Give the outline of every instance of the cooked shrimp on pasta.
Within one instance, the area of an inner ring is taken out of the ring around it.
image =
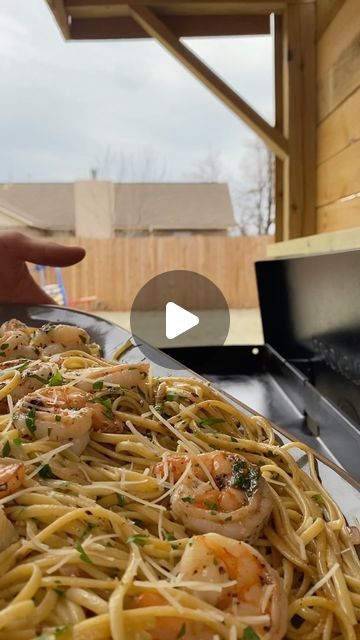
[[[357,640],[360,636],[360,562],[355,545],[360,541],[356,521],[348,524],[339,508],[320,482],[312,449],[298,442],[282,444],[267,419],[249,415],[226,401],[207,382],[196,378],[154,377],[147,363],[116,362],[117,356],[128,352],[119,346],[111,363],[104,360],[87,332],[74,326],[46,324],[36,329],[10,318],[0,330],[0,640],[233,640]],[[296,448],[307,458],[309,473],[297,465],[294,457]]]

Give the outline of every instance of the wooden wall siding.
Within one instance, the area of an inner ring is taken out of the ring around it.
[[[69,299],[76,300],[85,296],[97,296],[97,304],[100,308],[114,310],[126,310],[130,309],[135,296],[141,287],[152,277],[165,271],[176,269],[186,269],[195,271],[208,277],[221,289],[231,308],[252,308],[258,306],[254,266],[255,260],[266,259],[266,248],[273,240],[272,236],[250,237],[241,237],[203,236],[198,235],[187,237],[169,237],[90,239],[69,238],[57,239],[68,245],[79,244],[86,249],[87,255],[84,261],[77,266],[62,270]],[[48,274],[50,283],[54,281],[52,270]]]
[[[339,153],[318,166],[318,204],[319,206],[334,202],[360,191],[360,139],[356,143],[351,144]]]
[[[323,33],[318,43],[317,75],[318,79],[317,184],[317,232],[324,232],[360,226],[360,4],[359,0],[345,0],[340,9]]]
[[[323,121],[319,124],[318,131],[318,146],[317,150],[318,158],[318,164],[322,163],[334,156],[352,144],[360,140],[360,85],[353,94]]]
[[[348,229],[357,227],[359,230],[360,226],[360,197],[354,197],[345,200],[321,207],[318,210],[318,228],[324,232],[329,232]]]

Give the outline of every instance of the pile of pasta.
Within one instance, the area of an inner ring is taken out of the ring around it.
[[[321,484],[312,450],[300,443],[282,444],[265,418],[245,414],[216,393],[207,382],[195,378],[153,377],[149,366],[103,361],[83,330],[49,325],[34,331],[13,320],[0,331],[0,640],[49,639],[72,640],[282,640],[356,640],[360,635],[360,564],[355,545],[357,540],[334,501]],[[292,454],[298,448],[308,457],[309,474],[298,467]]]

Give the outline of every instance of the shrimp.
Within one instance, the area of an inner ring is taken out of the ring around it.
[[[13,359],[24,358],[34,360],[38,358],[39,350],[30,344],[30,335],[22,330],[15,330],[13,331],[8,331],[3,333],[0,338],[0,362]]]
[[[25,477],[25,468],[23,463],[19,462],[10,463],[0,466],[0,499],[10,495],[14,493],[23,485]]]
[[[64,386],[60,387],[49,387],[38,390],[23,397],[15,406],[13,414],[13,421],[21,434],[32,434],[36,439],[48,437],[52,441],[63,443],[72,442],[74,452],[79,455],[84,449],[88,443],[92,424],[93,410],[89,405],[89,395],[81,390],[70,387]]]
[[[119,365],[104,367],[95,367],[79,370],[80,374],[80,379],[76,386],[87,391],[92,391],[97,382],[99,386],[98,388],[113,386],[119,386],[129,389],[143,383],[148,376],[149,370],[149,365],[147,364],[132,366],[128,364],[119,364]]]
[[[31,340],[31,344],[42,351],[42,355],[48,356],[70,350],[80,350],[90,354],[90,336],[84,329],[73,326],[59,324],[57,325],[48,323],[35,330]]]
[[[52,378],[59,370],[57,365],[50,361],[42,361],[40,360],[32,361],[20,359],[15,361],[7,361],[0,364],[0,370],[9,369],[17,369],[21,374],[21,379],[16,388],[11,393],[13,401],[16,402],[25,395],[34,391],[49,383]]]
[[[28,328],[25,324],[20,321],[16,319],[11,319],[1,324],[0,329],[0,337],[9,332],[20,331],[21,331],[25,333],[31,333],[31,329]]]
[[[13,420],[15,425],[22,434],[31,434],[37,439],[47,437],[52,441],[59,442],[72,442],[74,452],[80,455],[88,443],[91,430],[121,433],[123,429],[123,423],[117,420],[111,409],[111,401],[104,398],[93,398],[91,394],[71,386],[62,386],[58,387],[45,387],[25,396],[16,403],[13,414]]]
[[[171,507],[174,514],[189,531],[197,533],[216,532],[240,540],[252,542],[259,536],[269,517],[272,509],[272,503],[270,490],[257,465],[252,464],[238,454],[221,451],[215,451],[194,456],[173,454],[166,458],[166,466],[170,474],[170,480],[177,481],[189,465],[188,470],[180,485],[176,487],[171,496]],[[155,465],[155,475],[164,474],[165,461]],[[213,480],[210,484],[209,477]]]
[[[183,640],[211,640],[214,636],[213,632],[205,630],[203,624],[189,621],[185,624],[182,618],[163,617],[159,616],[153,620],[146,636],[150,640],[175,640],[180,637]],[[156,592],[147,591],[134,597],[133,608],[155,607],[159,607],[168,605],[168,601],[163,596]]]
[[[278,574],[266,561],[260,553],[245,542],[237,541],[215,533],[210,533],[194,537],[190,540],[176,569],[179,580],[221,584],[222,582],[234,581],[233,585],[222,588],[220,593],[215,591],[195,591],[196,595],[212,605],[234,617],[234,623],[242,623],[244,627],[251,626],[262,640],[280,640],[284,637],[287,626],[287,598]]]

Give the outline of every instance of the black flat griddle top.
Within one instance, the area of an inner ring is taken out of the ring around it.
[[[360,481],[360,466],[358,461],[360,450],[360,431],[356,424],[313,386],[308,376],[283,358],[268,345],[255,346],[193,347],[178,349],[168,349],[166,353],[179,360],[186,366],[210,380],[219,387],[287,431],[296,439],[308,444],[316,451],[343,467]]]

